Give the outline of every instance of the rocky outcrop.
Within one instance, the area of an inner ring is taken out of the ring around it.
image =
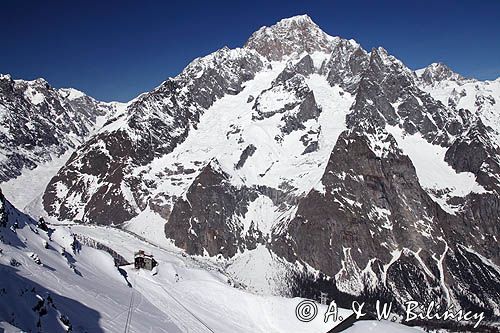
[[[190,187],[184,197],[176,201],[168,221],[165,225],[166,236],[173,239],[178,247],[185,249],[188,253],[201,255],[206,253],[211,256],[221,255],[227,258],[234,256],[237,252],[246,249],[246,244],[255,247],[255,241],[261,241],[262,235],[252,227],[245,235],[243,232],[243,226],[239,223],[237,217],[245,216],[247,204],[258,196],[254,191],[244,188],[237,188],[232,185],[228,175],[222,170],[216,161],[211,161],[201,172]]]
[[[472,193],[463,199],[461,221],[455,228],[459,230],[462,235],[470,235],[467,244],[471,245],[498,265],[500,261],[500,250],[497,236],[500,232],[499,224],[500,220],[500,181],[499,177],[500,171],[500,151],[492,139],[492,129],[485,126],[478,118],[468,131],[456,140],[446,153],[445,160],[459,172],[469,172],[475,174],[477,182],[486,190],[476,193]]]
[[[43,204],[46,211],[50,214],[58,216],[63,220],[86,222],[94,222],[107,225],[114,224],[129,220],[136,212],[136,206],[128,201],[123,192],[122,183],[125,175],[124,162],[128,160],[128,155],[133,149],[126,133],[122,132],[115,136],[104,139],[99,135],[94,137],[86,143],[84,147],[80,148],[80,152],[87,147],[93,147],[84,154],[73,153],[66,164],[50,182],[43,196]],[[76,209],[74,201],[77,197],[83,205]]]
[[[292,61],[287,62],[285,69],[281,72],[275,80],[275,83],[284,82],[290,79],[296,75],[299,74],[305,77],[311,74],[316,72],[316,67],[315,69],[314,63],[310,55],[306,55],[300,60],[296,63]]]
[[[476,175],[478,183],[487,189],[493,190],[500,189],[500,149],[493,144],[492,139],[492,129],[486,127],[479,117],[468,131],[456,140],[454,142],[446,152],[445,160],[458,172],[470,172]]]
[[[460,221],[451,217],[434,202],[420,185],[411,161],[407,156],[402,155],[390,135],[385,138],[385,153],[379,156],[373,152],[368,137],[352,131],[341,135],[331,155],[319,186],[299,201],[295,218],[289,222],[287,231],[273,236],[273,250],[292,262],[299,260],[333,278],[339,291],[355,296],[375,296],[384,290],[400,305],[409,300],[416,300],[426,304],[432,301],[442,305],[459,304],[465,307],[481,309],[492,314],[498,311],[497,302],[500,298],[498,287],[500,276],[494,265],[466,248],[473,246],[494,257],[499,255],[484,249],[485,243],[479,244],[469,238],[471,230]],[[476,299],[474,290],[479,282],[483,281],[494,288],[480,291],[487,297]],[[482,235],[489,231],[498,234],[498,230],[485,230]]]
[[[402,127],[409,134],[421,133],[424,138],[430,142],[446,145],[451,143],[451,136],[457,135],[467,127],[469,119],[469,113],[465,111],[460,112],[449,109],[418,88],[413,73],[398,60],[391,56],[382,48],[372,50],[367,70],[363,74],[356,95],[356,102],[352,107],[352,111],[347,118],[348,125],[352,127],[359,127],[368,132],[374,132],[376,128],[382,128],[388,125]]]
[[[294,65],[287,64],[286,68],[283,70],[273,82],[271,88],[265,90],[257,97],[253,107],[255,111],[252,116],[252,119],[257,121],[272,117],[278,114],[281,115],[280,127],[282,134],[275,137],[277,141],[283,140],[283,136],[288,135],[294,131],[306,129],[305,124],[308,120],[317,120],[321,112],[321,108],[317,104],[313,92],[306,83],[306,77],[314,72],[314,68],[310,56],[306,56]],[[304,145],[309,144],[303,141]]]
[[[334,47],[328,61],[323,63],[320,69],[320,73],[327,76],[327,80],[332,86],[339,85],[347,91],[351,93],[355,93],[362,75],[368,66],[369,60],[369,55],[361,46],[352,40],[340,40]]]
[[[444,214],[420,186],[413,165],[407,156],[401,155],[394,140],[389,134],[385,140],[389,148],[384,156],[378,156],[372,150],[368,138],[355,132],[344,132],[339,138],[330,158],[322,178],[320,190],[313,189],[305,198],[299,201],[296,217],[290,224],[289,236],[293,241],[293,252],[299,254],[299,258],[329,275],[333,276],[343,268],[342,261],[347,259],[345,249],[350,249],[349,258],[362,270],[368,265],[371,258],[377,258],[383,262],[389,262],[393,251],[403,244],[416,250],[434,247],[438,241],[429,237],[438,238],[442,233],[437,217]]]
[[[254,154],[257,148],[252,144],[250,144],[243,150],[239,160],[237,164],[235,166],[236,169],[241,169],[241,167],[245,164],[246,160]]]

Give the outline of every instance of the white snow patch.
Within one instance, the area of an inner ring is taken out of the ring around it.
[[[22,209],[23,210],[30,204],[40,198],[49,182],[59,169],[64,165],[74,151],[70,150],[58,157],[52,158],[52,160],[38,166],[34,169],[23,169],[21,176],[0,184],[1,187],[4,194],[13,205]]]
[[[154,212],[148,207],[138,215],[127,222],[121,227],[139,236],[146,238],[150,241],[154,243],[159,245],[168,243],[165,234],[164,227],[167,222],[163,217]]]
[[[477,183],[474,174],[467,172],[457,173],[445,160],[446,148],[427,142],[419,133],[412,135],[407,135],[400,127],[387,125],[386,130],[393,135],[402,151],[410,157],[415,167],[419,181],[423,188],[438,191],[443,190],[447,192],[450,197],[456,196],[463,197],[472,192],[477,193],[485,193],[486,191],[482,186]],[[439,200],[439,204],[445,209],[450,212],[454,212],[454,208],[447,204],[445,200]]]
[[[288,292],[286,277],[289,270],[288,265],[284,262],[265,246],[259,244],[256,249],[248,251],[238,254],[227,263],[227,272],[234,278],[248,287],[253,292],[265,295],[277,295]]]
[[[319,70],[323,64],[324,62],[328,61],[328,60],[330,56],[329,54],[322,52],[317,51],[312,53],[311,52],[310,56],[313,61],[313,64],[316,70]]]
[[[67,98],[67,99],[72,100],[86,96],[85,93],[73,88],[62,88],[57,91],[61,94],[62,97]]]
[[[45,96],[41,93],[36,91],[32,86],[28,86],[24,93],[25,98],[29,100],[32,104],[37,105],[38,105],[44,102],[45,100]]]
[[[278,207],[274,206],[273,202],[268,196],[261,195],[254,200],[255,201],[250,202],[247,208],[247,212],[244,217],[241,221],[243,224],[243,236],[247,233],[252,223],[254,224],[254,228],[261,231],[265,235],[271,233],[271,229],[275,221],[279,219],[281,212],[278,211]]]

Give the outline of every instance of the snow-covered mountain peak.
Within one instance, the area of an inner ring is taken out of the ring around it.
[[[73,88],[61,88],[57,91],[64,97],[70,100],[76,100],[74,99],[80,98],[86,96],[85,93]]]
[[[8,74],[0,74],[0,80],[11,80],[11,76]]]
[[[35,79],[31,81],[28,81],[33,83],[36,84],[40,84],[45,85],[43,84],[48,84],[47,80],[46,80],[43,78],[39,78]]]
[[[208,55],[194,59],[188,65],[179,75],[175,77],[175,80],[182,81],[196,79],[200,78],[207,70],[216,70],[218,71],[223,67],[249,57],[256,58],[260,58],[260,55],[255,50],[240,48],[231,49],[225,45],[224,47]]]
[[[303,25],[304,26],[308,25],[317,27],[319,28],[317,24],[313,22],[313,21],[309,15],[305,14],[301,15],[297,15],[287,18],[281,20],[276,24],[286,27],[286,26],[290,27]]]
[[[284,19],[269,27],[264,26],[254,33],[251,36],[245,45],[246,48],[254,49],[270,60],[280,60],[295,53],[300,54],[304,52],[311,53],[318,51],[329,53],[340,39],[339,37],[333,37],[326,34],[307,14]]]
[[[81,144],[84,140],[104,123],[106,119],[120,112],[123,108],[122,104],[101,102],[74,89],[55,89],[43,78],[31,80],[12,79],[10,75],[1,75],[0,80],[0,141],[2,145],[0,149],[0,181],[6,181],[21,175],[22,171],[26,169],[33,169],[37,166],[48,162]]]
[[[452,71],[449,67],[442,63],[433,63],[423,69],[415,71],[416,73],[422,80],[428,84],[432,84],[447,80],[455,81],[459,82],[465,80],[465,78],[459,74]]]
[[[378,48],[373,48],[370,54],[371,63],[375,62],[379,62],[379,66],[380,65],[384,67],[388,67],[395,66],[406,73],[411,75],[411,71],[398,59],[392,55],[385,49],[382,47],[376,47]]]
[[[21,86],[43,87],[47,87],[48,83],[44,78],[39,78],[32,80],[28,80],[16,79],[12,81],[14,81],[16,85]],[[8,77],[10,78],[10,74]]]

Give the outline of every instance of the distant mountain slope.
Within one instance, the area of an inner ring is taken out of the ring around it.
[[[0,148],[0,181],[3,182],[21,175],[23,168],[32,169],[60,155],[69,150],[74,149],[86,139],[103,120],[111,115],[121,108],[120,103],[108,103],[100,102],[74,89],[54,89],[43,78],[32,81],[14,80],[8,75],[0,75],[0,140],[2,144]]]

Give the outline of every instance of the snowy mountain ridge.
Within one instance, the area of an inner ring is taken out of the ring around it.
[[[60,156],[69,150],[73,150],[82,143],[103,123],[104,119],[118,112],[124,108],[123,104],[114,102],[110,103],[100,102],[74,89],[63,89],[57,90],[51,87],[46,80],[40,78],[32,81],[18,80],[13,80],[10,75],[0,75],[0,137],[3,143],[0,149],[0,180],[5,181],[20,176],[24,169],[33,169],[37,166]]]
[[[500,82],[465,79],[440,63],[415,72],[380,46],[368,52],[354,41],[327,35],[307,16],[297,16],[263,28],[252,34],[243,48],[223,48],[207,56],[193,60],[178,76],[168,79],[152,91],[139,96],[80,145],[48,183],[42,197],[34,198],[28,209],[54,222],[119,226],[160,244],[172,242],[179,249],[223,264],[224,270],[251,290],[262,294],[313,297],[324,291],[334,298],[349,299],[386,297],[400,304],[409,299],[455,307],[483,309],[492,318],[500,317],[500,252],[498,247],[500,203]],[[67,101],[79,100],[77,91],[61,90]],[[35,107],[41,97],[31,91],[27,95]]]
[[[415,72],[425,83],[431,84],[435,82],[439,82],[447,80],[450,81],[455,81],[459,82],[467,80],[459,74],[452,71],[449,67],[442,63],[433,63],[423,69],[417,70]],[[469,80],[477,81],[473,79],[469,79]]]

